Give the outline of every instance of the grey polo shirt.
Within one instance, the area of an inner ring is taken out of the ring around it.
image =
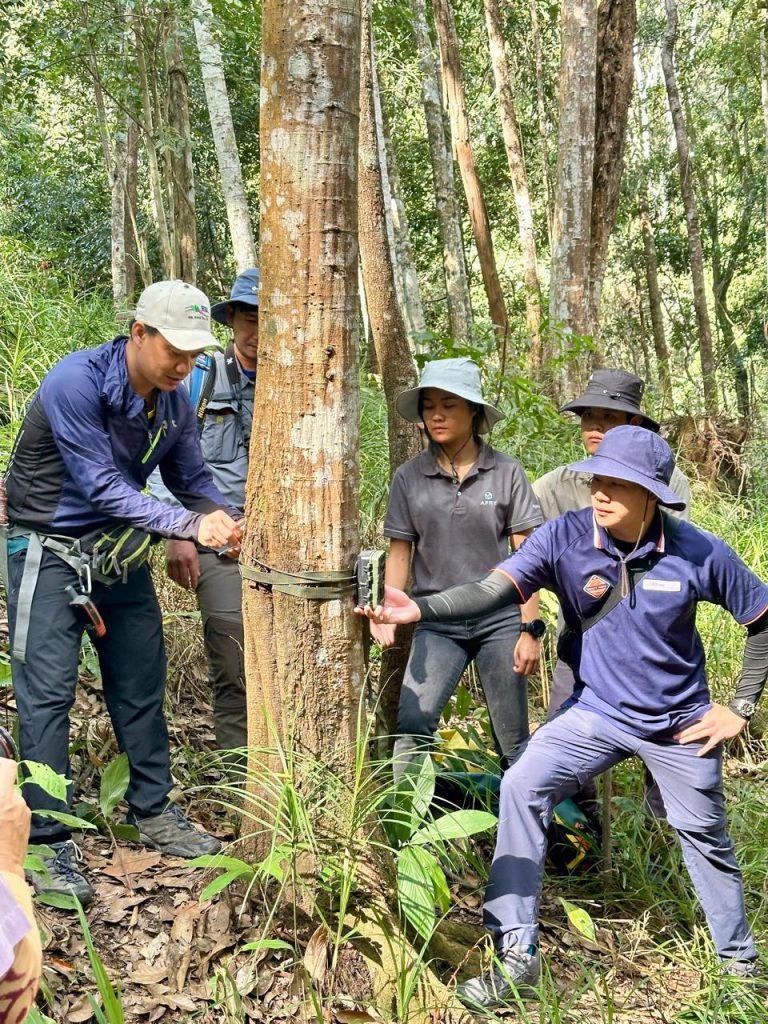
[[[414,545],[412,565],[413,596],[426,596],[455,585],[479,579],[508,555],[510,535],[538,526],[543,520],[540,508],[525,472],[516,459],[483,444],[476,462],[459,485],[439,465],[431,451],[425,450],[399,468],[393,478],[384,526],[385,537],[409,541]]]
[[[544,475],[533,483],[533,489],[541,505],[542,514],[547,521],[557,518],[567,512],[576,511],[591,506],[590,475],[571,471],[567,466],[561,466]],[[671,515],[690,521],[690,501],[691,497],[690,484],[676,466],[670,481],[670,488],[687,503],[684,510],[666,509]]]
[[[245,503],[245,489],[248,472],[248,447],[252,426],[255,390],[255,383],[239,368],[238,388],[234,389],[230,384],[223,352],[214,352],[213,357],[215,362],[216,374],[213,391],[206,410],[200,441],[203,457],[220,492],[233,507],[243,511]],[[179,504],[162,482],[158,469],[150,477],[148,484],[153,496],[167,504]],[[189,388],[191,374],[181,386]]]

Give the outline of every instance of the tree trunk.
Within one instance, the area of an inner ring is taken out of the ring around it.
[[[529,9],[531,21],[531,35],[533,46],[535,71],[539,152],[546,212],[548,238],[551,249],[553,233],[553,211],[551,178],[549,164],[549,148],[548,144],[549,132],[546,110],[543,54],[538,19],[537,0],[529,0]]]
[[[669,105],[675,132],[681,191],[687,226],[695,314],[697,323],[705,412],[708,417],[715,417],[718,412],[717,377],[709,313],[707,307],[703,252],[697,203],[693,185],[693,176],[688,135],[680,97],[674,61],[674,54],[678,25],[676,0],[665,0],[667,23],[661,49],[662,65]]]
[[[426,19],[425,0],[411,0],[415,35],[422,79],[422,100],[424,108],[435,192],[435,201],[442,246],[447,298],[449,328],[452,339],[456,342],[466,344],[472,340],[472,316],[458,205],[456,199],[452,158],[446,142],[440,86],[432,43]]]
[[[641,194],[639,207],[640,223],[644,253],[644,264],[652,331],[658,374],[662,417],[672,411],[672,385],[670,371],[669,352],[665,335],[661,294],[658,279],[658,265],[653,226],[650,219],[646,197]]]
[[[765,0],[760,10],[761,29],[760,34],[760,69],[761,91],[761,103],[764,133],[764,156],[763,163],[765,180],[768,184],[768,0]],[[764,225],[765,243],[765,266],[766,285],[768,289],[768,186],[765,193]]]
[[[139,132],[137,124],[133,117],[129,116],[127,125],[125,170],[126,184],[125,190],[126,258],[126,289],[129,296],[133,295],[136,289],[137,269],[140,271],[143,288],[151,284],[151,274],[137,222],[138,192],[138,166]]]
[[[417,376],[398,299],[393,255],[394,240],[390,217],[391,199],[389,192],[382,116],[377,74],[374,40],[371,22],[371,0],[365,0],[361,53],[359,174],[358,181],[358,204],[361,254],[366,302],[376,355],[387,403],[390,480],[397,467],[420,451],[421,446],[418,428],[404,419],[396,412],[395,399],[400,392],[417,384]],[[381,666],[376,702],[384,736],[394,737],[399,694],[409,649],[400,636],[396,648],[385,650]]]
[[[414,351],[418,352],[424,350],[427,331],[418,277],[413,258],[410,231],[399,178],[395,149],[387,132],[385,119],[385,143],[391,195],[391,215],[395,246],[395,265],[399,299],[409,337]]]
[[[260,124],[261,148],[261,238],[266,241],[262,253],[260,369],[257,381],[247,491],[242,568],[283,570],[294,587],[303,572],[350,574],[358,548],[358,260],[357,183],[360,34],[359,5],[310,4],[302,0],[265,0],[263,7],[263,47]],[[246,582],[244,589],[245,661],[252,768],[270,757],[263,751],[279,744],[293,763],[291,750],[308,756],[351,785],[356,777],[356,728],[364,697],[364,664],[352,592],[317,600]],[[399,928],[370,852],[357,875],[368,901],[356,893],[359,916],[349,919],[349,932],[364,935],[376,951],[362,950],[376,1000],[389,1015],[398,963],[411,963],[416,955]],[[437,1005],[448,1021],[469,1019],[429,971],[423,976],[424,1008],[414,1007],[413,1021],[426,1024]],[[331,579],[322,584],[327,587],[346,586]]]
[[[570,335],[592,336],[593,328],[590,313],[590,289],[591,219],[594,163],[597,26],[597,0],[564,0],[561,10],[561,52],[557,176],[553,232],[550,295],[550,325],[553,332],[552,348],[561,353],[570,349]],[[565,377],[559,384],[571,389],[580,383],[574,366],[566,364]]]
[[[171,191],[173,208],[174,238],[176,249],[175,261],[179,278],[191,284],[197,284],[197,240],[194,171],[192,155],[189,110],[188,82],[178,30],[178,24],[174,17],[168,65],[169,124],[176,138],[176,148],[171,150]]]
[[[449,0],[432,0],[439,43],[439,49],[454,151],[460,169],[489,308],[489,313],[500,350],[505,347],[509,326],[506,306],[497,269],[490,226],[481,182],[476,169],[466,110],[466,100],[458,41],[453,13]]]
[[[637,21],[635,0],[602,0],[598,10],[598,34],[597,38],[595,140],[590,239],[590,320],[594,334],[599,333],[601,296],[609,241],[615,224],[619,201],[628,116],[633,84],[633,49]]]
[[[516,203],[519,235],[522,254],[526,309],[526,326],[529,345],[529,361],[533,377],[538,378],[542,370],[541,325],[541,296],[538,274],[538,266],[533,214],[530,198],[527,174],[514,103],[512,73],[505,49],[503,26],[498,0],[485,0],[485,11],[490,50],[500,110],[503,135]]]
[[[155,123],[154,108],[140,22],[143,11],[138,4],[132,15],[136,63],[139,75],[142,112],[142,124],[149,176],[152,214],[159,240],[164,277],[170,279],[176,277],[176,268],[170,230],[166,214],[163,184],[160,171],[155,135]]]
[[[110,188],[111,206],[110,218],[111,232],[111,271],[113,304],[116,310],[122,310],[126,306],[128,293],[126,269],[125,181],[126,139],[120,131],[112,132],[110,128],[97,58],[89,37],[87,54],[88,68],[92,82],[106,173]],[[83,29],[88,31],[89,13],[87,5],[83,5],[80,12]]]
[[[238,273],[257,265],[257,255],[245,191],[226,84],[221,49],[211,27],[213,15],[209,0],[192,0],[195,31],[207,104],[219,168],[236,266]]]

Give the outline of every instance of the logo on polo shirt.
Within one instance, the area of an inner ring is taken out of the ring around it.
[[[605,595],[610,588],[609,582],[597,575],[592,575],[587,581],[583,588],[584,592],[593,598],[598,599]]]
[[[491,505],[496,506],[497,502],[494,498],[492,491],[485,491],[483,497],[480,503],[481,506],[489,506]]]

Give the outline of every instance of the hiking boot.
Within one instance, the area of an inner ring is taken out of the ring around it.
[[[514,1001],[516,997],[537,998],[541,974],[541,964],[538,950],[531,947],[512,946],[502,955],[494,957],[494,962],[488,970],[479,976],[459,985],[456,990],[457,997],[469,1008],[484,1009],[493,1009],[502,1007]]]
[[[721,970],[723,975],[736,978],[760,978],[762,974],[759,962],[756,960],[727,959],[721,962]]]
[[[27,871],[27,878],[38,895],[51,894],[75,895],[83,907],[89,906],[93,899],[94,890],[79,865],[83,862],[83,854],[72,840],[48,844],[54,852],[53,856],[42,858],[48,872],[48,876],[36,871]]]
[[[140,842],[170,856],[191,859],[201,855],[212,855],[221,851],[221,842],[216,838],[195,828],[178,806],[171,804],[157,816],[139,818],[130,812],[126,821],[138,829]]]

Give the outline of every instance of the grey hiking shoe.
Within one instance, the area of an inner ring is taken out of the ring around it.
[[[131,812],[127,817],[127,821],[138,829],[140,842],[171,856],[189,859],[202,855],[210,855],[218,853],[221,849],[221,842],[216,838],[195,828],[177,805],[170,805],[158,815],[139,819]]]
[[[761,978],[763,973],[758,960],[748,960],[728,959],[721,962],[721,970],[723,975],[736,978]]]
[[[513,946],[503,955],[495,957],[491,968],[479,976],[459,985],[456,990],[457,997],[470,1009],[493,1009],[502,1007],[514,1001],[516,996],[531,998],[537,997],[541,974],[540,956],[537,949],[533,954],[518,946]]]
[[[54,856],[42,858],[48,872],[48,876],[40,872],[26,871],[27,878],[38,895],[51,894],[76,896],[84,908],[89,906],[93,899],[94,890],[79,865],[83,862],[83,856],[80,850],[72,840],[49,844],[51,849],[55,851]]]

